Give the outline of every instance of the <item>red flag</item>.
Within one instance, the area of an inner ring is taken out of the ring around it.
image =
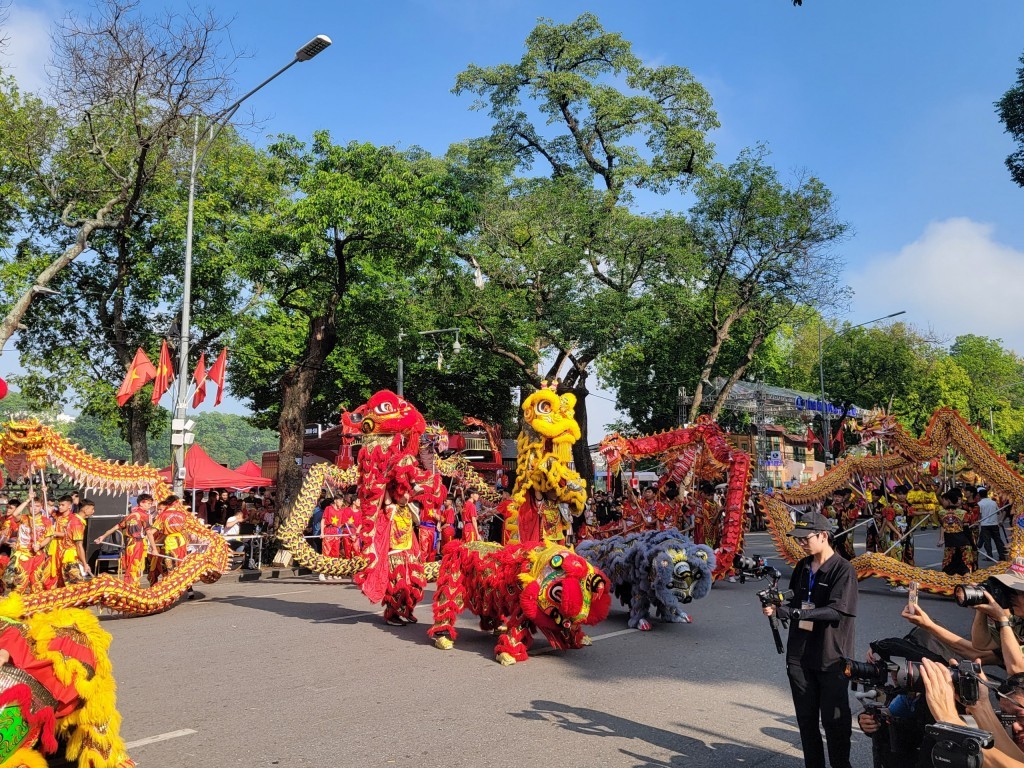
[[[163,339],[162,343],[158,366],[156,370],[154,387],[152,397],[152,403],[157,404],[165,392],[169,389],[171,381],[173,381],[174,377],[173,369],[166,341]]]
[[[128,369],[126,376],[117,394],[118,405],[122,407],[131,397],[156,376],[156,370],[149,359],[140,347]]]
[[[216,406],[220,404],[222,399],[225,380],[227,353],[227,349],[223,348],[213,366],[209,369],[208,374],[209,379],[217,384],[218,388],[214,405]]]
[[[200,357],[197,362],[196,368],[194,374],[194,379],[196,383],[196,388],[193,399],[192,404],[193,409],[197,408],[205,399],[206,395],[206,390],[207,372],[205,368],[205,353],[201,353]]]
[[[807,429],[806,439],[808,447],[812,447],[816,444],[821,444],[812,429],[810,424]]]
[[[838,430],[836,435],[833,440],[833,445],[838,442],[839,446],[839,454],[843,453],[845,450],[845,431],[841,426]]]

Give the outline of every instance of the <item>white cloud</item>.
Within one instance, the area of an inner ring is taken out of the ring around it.
[[[0,58],[0,69],[14,77],[21,89],[39,94],[48,83],[45,69],[50,57],[50,31],[55,15],[38,9],[33,9],[14,3],[9,9],[7,22],[3,26],[2,35],[8,38],[7,46]],[[55,13],[57,8],[51,8]]]
[[[1006,346],[1024,355],[1024,324],[1020,319],[1024,304],[1024,251],[996,242],[993,226],[966,218],[953,218],[929,224],[922,235],[893,255],[883,255],[871,260],[858,271],[850,269],[849,280],[855,291],[853,319],[870,318],[904,309],[908,314],[902,319],[920,328],[930,328],[951,342],[955,336],[970,333],[1001,339]]]

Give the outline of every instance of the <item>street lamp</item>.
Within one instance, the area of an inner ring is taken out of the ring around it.
[[[417,332],[422,336],[430,336],[447,333],[455,333],[455,340],[452,346],[452,350],[454,354],[459,354],[462,348],[459,339],[460,328],[447,328],[445,329],[435,329]],[[399,350],[399,355],[397,363],[397,394],[404,397],[404,360]],[[440,369],[443,362],[443,354],[439,352],[438,359],[438,368]],[[400,330],[398,336],[399,344],[406,335],[403,330]]]
[[[179,369],[177,395],[172,422],[172,433],[174,424],[184,425],[188,402],[188,362],[190,323],[191,279],[193,236],[194,208],[198,168],[221,132],[240,107],[242,103],[297,63],[308,61],[331,45],[331,39],[325,35],[318,35],[297,50],[292,60],[213,118],[200,138],[198,127],[200,116],[196,116],[190,174],[189,196],[188,200],[180,343],[179,348]],[[185,442],[183,438],[178,444],[173,443],[173,493],[183,497],[185,474]],[[201,138],[206,144],[202,152],[197,152]]]
[[[830,421],[826,399],[825,384],[823,369],[823,354],[822,325],[819,321],[818,329],[819,374],[821,395],[821,411],[823,424],[824,454],[826,466],[828,466],[832,458],[831,449]],[[900,311],[846,328],[840,332],[832,335],[828,339],[833,339],[855,329],[878,322],[905,314],[904,309]]]

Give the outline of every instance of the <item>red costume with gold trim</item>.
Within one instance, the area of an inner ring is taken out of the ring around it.
[[[136,507],[117,524],[117,528],[122,532],[124,546],[120,559],[120,566],[122,578],[127,584],[138,585],[146,566],[147,550],[147,544],[145,532],[150,523],[150,514],[141,507]]]
[[[338,558],[341,554],[341,538],[342,534],[341,517],[341,512],[331,504],[324,511],[321,524],[322,546],[322,554],[327,557]]]
[[[168,556],[171,560],[160,557],[152,557],[149,580],[152,585],[174,570],[178,563],[184,560],[187,553],[186,521],[190,514],[179,501],[158,512],[148,529],[153,531],[159,554]]]

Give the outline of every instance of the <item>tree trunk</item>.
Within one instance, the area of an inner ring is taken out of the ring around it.
[[[703,384],[709,380],[715,364],[724,344],[729,338],[729,334],[732,324],[743,316],[747,311],[732,312],[725,320],[720,327],[714,330],[715,340],[708,352],[701,373],[700,378],[695,387],[694,394],[688,417],[689,422],[694,422],[699,414],[703,399]]]
[[[304,442],[304,431],[308,409],[312,396],[317,373],[337,343],[335,309],[338,302],[336,298],[328,304],[326,313],[310,319],[305,353],[300,363],[292,366],[281,379],[282,401],[278,427],[279,433],[279,446],[277,476],[277,499],[279,509],[286,510],[294,501],[301,487],[303,479],[301,464]]]
[[[142,464],[149,464],[148,437],[148,421],[145,416],[146,407],[145,396],[141,393],[136,393],[126,404],[125,408],[126,430],[126,437],[131,449],[132,462]]]
[[[563,389],[561,393],[570,392],[576,396],[575,417],[581,431],[580,439],[573,446],[573,459],[576,471],[587,483],[588,489],[592,489],[594,481],[594,468],[588,445],[587,402],[587,396],[589,392],[584,384],[580,384],[575,387]]]

